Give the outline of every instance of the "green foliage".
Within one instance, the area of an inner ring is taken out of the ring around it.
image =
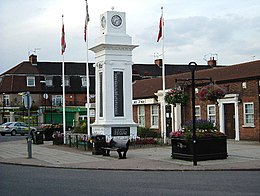
[[[160,137],[160,134],[155,131],[150,129],[151,128],[139,127],[137,129],[137,135],[141,138],[147,138],[149,137],[156,138]]]
[[[202,138],[217,137],[221,137],[225,135],[216,129],[218,128],[211,122],[210,121],[201,119],[202,120],[196,120],[196,134],[197,138]],[[180,138],[191,139],[193,136],[193,123],[192,121],[188,121],[183,125],[183,129],[175,132],[171,132],[170,135],[170,137],[175,137]]]
[[[196,130],[202,130],[206,131],[217,130],[217,128],[211,121],[203,119],[198,119],[200,120],[196,120]],[[193,122],[191,121],[187,121],[189,122],[186,122],[184,126],[184,130],[192,130]]]
[[[169,104],[171,104],[175,105],[177,103],[185,104],[187,102],[188,98],[184,91],[180,89],[178,89],[174,88],[176,89],[171,89],[170,91],[166,93],[165,97],[165,101]]]
[[[86,127],[87,125],[85,121],[80,121],[79,126],[75,127],[73,133],[77,133],[84,134],[86,133]]]

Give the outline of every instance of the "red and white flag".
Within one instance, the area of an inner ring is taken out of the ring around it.
[[[61,53],[63,56],[63,52],[64,54],[66,48],[65,35],[64,25],[63,20],[63,15],[62,17],[62,29],[61,44]]]
[[[86,16],[85,20],[84,35],[84,39],[86,43],[87,37],[87,29],[88,23],[90,20],[88,10],[88,5],[87,0],[86,1]]]
[[[164,26],[163,21],[163,12],[160,18],[159,25],[159,31],[157,39],[157,42],[159,42],[163,35],[163,24]]]

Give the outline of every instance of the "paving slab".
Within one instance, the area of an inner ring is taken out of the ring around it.
[[[19,141],[5,142],[0,143],[0,163],[26,165],[48,167],[67,168],[90,169],[129,170],[156,170],[165,171],[172,170],[260,170],[260,142],[253,142],[243,141],[237,142],[232,140],[228,140],[228,159],[217,160],[199,161],[197,166],[193,166],[193,162],[175,159],[171,159],[171,146],[163,146],[144,148],[130,148],[127,154],[127,159],[123,159],[119,160],[116,152],[111,152],[111,157],[105,157],[101,155],[92,155],[92,151],[85,151],[82,149],[71,148],[63,145],[53,145],[51,141],[46,141],[42,144],[37,145],[33,143],[32,150],[32,158],[27,158],[28,155],[27,150],[27,143],[23,140],[19,140]]]

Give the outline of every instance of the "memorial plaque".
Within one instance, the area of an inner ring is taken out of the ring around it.
[[[130,136],[130,127],[112,127],[111,130],[111,135],[114,136]]]
[[[100,91],[100,95],[99,93],[100,98],[99,96],[100,100],[99,111],[99,116],[102,117],[103,117],[103,74],[101,71],[99,74],[99,80],[100,84],[99,82],[100,87],[99,85]]]
[[[114,71],[114,113],[115,117],[125,116],[124,115],[124,111],[123,88],[123,72],[121,71]]]

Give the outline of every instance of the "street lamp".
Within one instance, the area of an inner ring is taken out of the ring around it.
[[[194,62],[190,62],[188,66],[192,74],[192,83],[191,87],[192,89],[192,113],[193,135],[192,140],[193,138],[193,165],[196,166],[197,164],[196,146],[196,124],[195,107],[195,73],[197,66],[198,65]]]
[[[45,81],[40,81],[40,83],[45,85],[45,90],[43,91],[45,91],[43,95],[44,101],[44,122],[46,125],[46,101],[48,98],[47,90],[46,85],[46,81],[44,80]]]
[[[32,139],[30,127],[30,110],[32,103],[32,98],[30,94],[30,92],[23,92],[18,94],[21,96],[22,96],[23,100],[24,106],[28,111],[28,133],[27,146],[28,154],[28,158],[32,158]]]

